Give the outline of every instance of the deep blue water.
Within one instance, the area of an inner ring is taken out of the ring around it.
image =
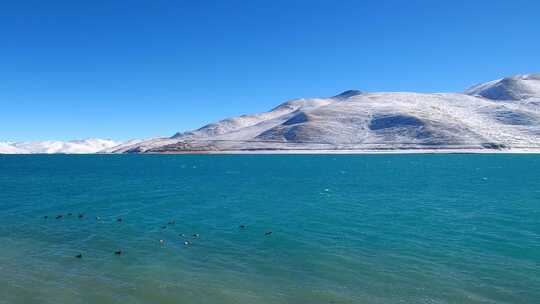
[[[337,303],[540,303],[540,155],[436,155],[238,155],[234,156],[174,155],[62,155],[0,156],[0,303]],[[114,255],[115,250],[123,250],[123,255]]]

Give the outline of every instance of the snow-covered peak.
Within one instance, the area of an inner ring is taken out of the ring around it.
[[[295,111],[302,109],[318,107],[332,103],[333,101],[326,98],[300,98],[298,99],[294,99],[283,103],[271,110],[271,112],[284,111],[288,112]]]
[[[351,97],[356,96],[363,94],[363,92],[359,90],[354,90],[354,89],[352,90],[348,90],[341,93],[333,97],[333,98],[340,99],[346,99]]]
[[[64,141],[57,141],[53,140],[41,141],[11,142],[0,142],[0,154],[51,154],[56,153],[77,154],[96,153],[101,151],[121,144],[122,143],[107,139],[89,138],[91,139]]]
[[[476,85],[466,90],[465,94],[482,97],[494,100],[526,100],[532,98],[540,98],[540,74],[522,74],[520,75],[516,75]]]

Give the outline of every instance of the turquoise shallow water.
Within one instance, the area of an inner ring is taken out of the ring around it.
[[[0,303],[409,303],[540,303],[540,155],[351,155],[328,156],[290,155],[274,156],[116,155],[0,156]],[[120,256],[113,254],[119,248],[125,253]],[[74,258],[81,252],[83,259]]]

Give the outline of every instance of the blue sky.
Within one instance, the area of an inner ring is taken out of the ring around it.
[[[137,1],[32,1],[0,1],[0,140],[70,139],[92,137],[123,139],[173,134],[178,131],[194,128],[225,117],[267,110],[286,100],[298,97],[330,96],[351,88],[369,91],[461,91],[472,84],[514,74],[540,71],[540,2],[536,1],[297,1],[289,0],[165,1],[159,0]]]

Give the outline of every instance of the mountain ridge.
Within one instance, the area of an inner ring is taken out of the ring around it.
[[[395,151],[418,150],[497,150],[534,149],[540,151],[540,73],[515,75],[474,85],[460,93],[371,92],[367,92],[354,89],[345,91],[335,96],[323,98],[299,98],[286,101],[265,112],[235,116],[211,123],[194,130],[176,133],[172,136],[118,142],[100,139],[73,141],[0,142],[0,153],[167,153],[268,151],[272,152],[325,151]]]
[[[368,92],[349,90],[329,98],[300,98],[285,102],[267,112],[228,118],[188,132],[179,132],[168,138],[156,138],[133,145],[117,147],[114,151],[120,153],[128,152],[145,153],[244,151],[343,150],[390,150],[454,148],[493,149],[524,147],[537,147],[540,142],[540,74],[521,74],[475,85],[461,93]]]

